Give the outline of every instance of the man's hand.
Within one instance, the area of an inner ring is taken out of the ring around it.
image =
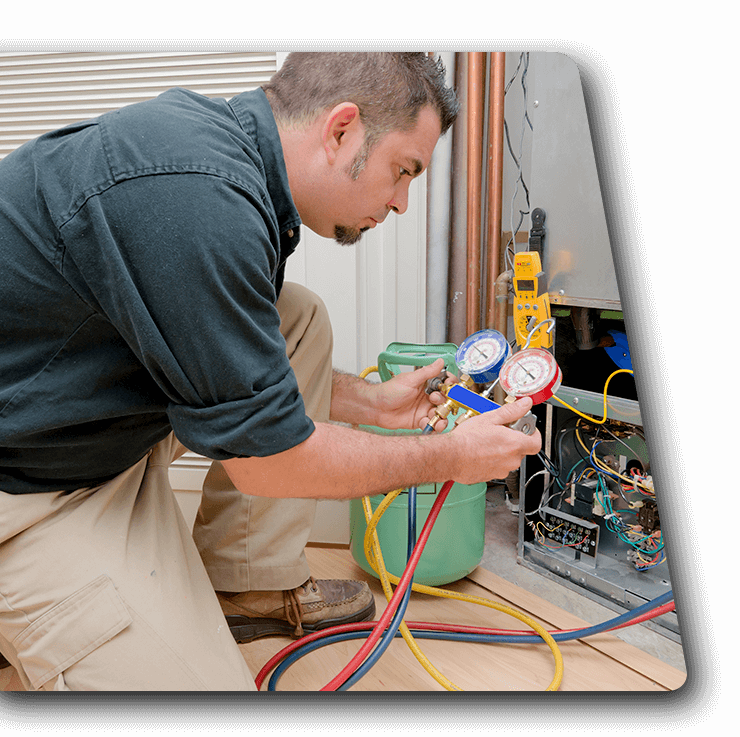
[[[461,483],[476,483],[483,478],[494,479],[504,478],[509,472],[518,468],[526,455],[534,455],[540,451],[542,442],[539,430],[532,435],[527,435],[506,426],[523,416],[532,408],[532,400],[527,397],[505,405],[495,410],[474,416],[464,422],[450,434],[450,440],[456,444],[458,448],[456,455],[460,462],[456,465],[452,478]]]
[[[429,420],[434,414],[435,407],[445,401],[445,396],[439,391],[426,395],[426,382],[439,375],[444,368],[444,360],[440,358],[430,365],[407,372],[403,372],[386,381],[375,386],[372,403],[378,418],[375,425],[388,429],[415,429],[424,428]],[[441,431],[446,427],[446,421],[437,422],[436,430]]]

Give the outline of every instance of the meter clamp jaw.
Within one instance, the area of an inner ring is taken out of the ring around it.
[[[552,336],[542,330],[536,331],[532,328],[538,324],[550,319],[551,315],[549,298],[539,253],[535,251],[517,252],[514,257],[514,272],[512,281],[514,289],[513,310],[514,328],[517,344],[522,347],[529,339],[529,344],[535,347],[550,348],[552,344]]]
[[[546,217],[545,211],[541,208],[536,208],[532,211],[531,218],[531,227],[529,233],[529,250],[537,252],[541,254],[543,252],[544,240],[546,235],[546,231],[544,225]]]

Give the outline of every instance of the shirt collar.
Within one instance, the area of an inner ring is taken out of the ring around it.
[[[281,234],[292,229],[296,235],[301,221],[290,192],[286,167],[277,126],[268,100],[263,90],[260,88],[242,93],[229,100],[229,104],[242,128],[255,142],[264,163],[267,186],[278,220]]]

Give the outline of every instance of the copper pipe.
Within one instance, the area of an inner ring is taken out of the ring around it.
[[[467,337],[466,325],[467,263],[466,233],[467,187],[466,169],[467,149],[467,125],[463,122],[465,113],[460,114],[459,123],[452,126],[452,192],[451,199],[448,292],[448,318],[447,341],[459,344]],[[468,59],[468,52],[457,52],[455,56],[455,84],[462,111],[467,111],[468,103],[467,81]]]
[[[491,64],[489,88],[488,185],[488,199],[487,203],[488,219],[487,241],[488,247],[487,262],[486,325],[493,325],[495,321],[495,312],[496,296],[492,286],[498,277],[501,245],[502,223],[503,155],[504,129],[505,65],[505,52],[496,52],[491,54]]]
[[[468,102],[467,199],[467,280],[466,327],[468,335],[480,329],[481,295],[481,185],[482,163],[483,114],[485,92],[485,53],[471,51],[468,55]]]

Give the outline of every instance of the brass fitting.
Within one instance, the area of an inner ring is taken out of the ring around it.
[[[453,410],[457,411],[462,407],[458,403],[449,399],[444,403],[435,407],[435,415],[428,422],[428,427],[434,428],[440,419],[446,419]],[[457,382],[462,384],[467,388],[472,389],[475,383],[469,375],[462,373]],[[446,395],[449,390],[449,385],[445,384],[437,387],[435,389]],[[456,427],[463,419],[459,417],[455,424]],[[467,412],[471,416],[475,413]]]
[[[455,427],[459,426],[463,422],[479,413],[473,410],[469,410],[464,414],[459,416],[454,423]]]

